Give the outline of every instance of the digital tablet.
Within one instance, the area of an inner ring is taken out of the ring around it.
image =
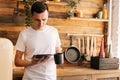
[[[42,58],[44,55],[45,57],[55,55],[53,54],[37,54],[32,57],[38,58]]]

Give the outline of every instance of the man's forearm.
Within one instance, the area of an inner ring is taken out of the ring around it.
[[[19,67],[24,67],[29,66],[33,63],[31,61],[21,60],[16,60],[15,63],[15,65]]]

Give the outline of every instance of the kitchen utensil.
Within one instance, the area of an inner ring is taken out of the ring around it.
[[[78,39],[78,48],[81,53],[81,42],[79,37]]]
[[[96,45],[96,37],[94,37],[93,40],[93,55],[91,56],[95,56],[93,57],[97,56]]]
[[[70,36],[70,47],[68,47],[65,51],[65,56],[66,60],[70,63],[75,63],[79,61],[81,57],[80,54],[80,50],[79,52],[78,48],[74,47],[73,42],[73,36]]]
[[[81,44],[82,48],[82,51],[81,51],[83,55],[85,52],[85,47],[84,40],[84,36],[82,39],[82,46]]]
[[[80,52],[83,52],[79,55],[81,55],[80,61],[87,61],[84,53],[85,52],[84,49],[85,49],[84,46],[84,39],[83,37],[81,42],[80,38],[78,38],[78,44],[79,48],[78,46]],[[81,48],[82,48],[82,49],[81,50]]]
[[[90,48],[90,56],[94,55],[93,54],[93,36],[91,36]]]
[[[85,52],[86,56],[87,61],[90,61],[90,39],[88,35],[85,39],[85,48],[86,52],[85,50],[86,54]]]
[[[87,48],[86,50],[87,46],[87,41],[85,36],[84,38],[84,53],[87,57],[88,56],[87,53]]]
[[[86,49],[86,53],[89,57],[89,52],[90,40],[89,36],[87,36],[87,42],[86,46],[87,44]]]

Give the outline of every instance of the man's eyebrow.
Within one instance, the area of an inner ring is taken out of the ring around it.
[[[40,19],[36,19],[34,20],[40,21]]]

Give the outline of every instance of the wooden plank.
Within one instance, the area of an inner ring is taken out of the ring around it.
[[[80,76],[76,75],[78,76],[67,76],[63,77],[63,79],[61,80],[91,80],[91,76],[89,75]]]
[[[0,8],[0,15],[13,15],[14,11],[14,8]]]
[[[49,18],[65,18],[63,19],[67,18],[67,17],[66,13],[62,12],[57,12],[49,11]]]
[[[0,1],[0,8],[16,8],[17,6],[17,1],[8,1],[4,0],[6,1]]]
[[[60,33],[72,33],[85,34],[83,33],[90,34],[103,34],[103,29],[99,28],[91,27],[92,28],[86,27],[80,27],[74,26],[76,27],[70,26],[62,26],[58,27],[57,25],[57,29],[58,29]],[[89,29],[88,30],[88,28],[89,28]]]
[[[98,3],[102,3],[106,0],[81,0],[82,3],[82,1],[89,2],[90,1]]]
[[[58,12],[66,12],[67,7],[65,3],[56,3],[49,1],[51,2],[46,3],[48,4],[49,11],[52,11],[55,12],[53,11]],[[24,5],[23,2],[19,2],[18,8],[23,9],[24,9]]]
[[[49,11],[60,12],[66,12],[66,11],[68,7],[65,5],[61,5],[53,4],[55,5],[52,4],[48,4]]]
[[[60,6],[64,5],[63,6],[68,4],[64,1],[58,2],[51,1],[47,1],[46,4],[51,5],[62,5]]]
[[[7,31],[5,32],[10,31],[14,31],[18,32],[21,31],[27,27],[14,26],[15,27],[11,26],[12,27],[8,26],[1,26],[0,24],[0,30],[3,31]]]
[[[13,23],[13,16],[11,15],[0,15],[0,23]]]
[[[80,7],[82,8],[78,9],[78,12],[80,9],[83,13],[83,18],[93,18],[96,13],[97,15],[97,12],[101,9],[96,8],[98,9],[92,8],[84,8]]]
[[[0,0],[0,2],[7,2],[16,1],[18,0]]]
[[[70,19],[76,20],[80,20],[89,21],[95,21],[98,22],[96,21],[104,22],[108,22],[108,20],[104,19],[91,18],[83,18],[71,17]]]
[[[64,19],[53,18],[49,18],[48,21],[49,26],[50,25],[59,26],[63,25],[61,26],[74,26],[72,27],[77,26],[78,26],[81,27],[79,26],[84,27],[103,27],[104,25],[104,23],[103,22],[89,21],[78,20]]]
[[[104,1],[102,0],[81,0],[79,6],[83,7],[94,8],[98,8],[103,6]]]

